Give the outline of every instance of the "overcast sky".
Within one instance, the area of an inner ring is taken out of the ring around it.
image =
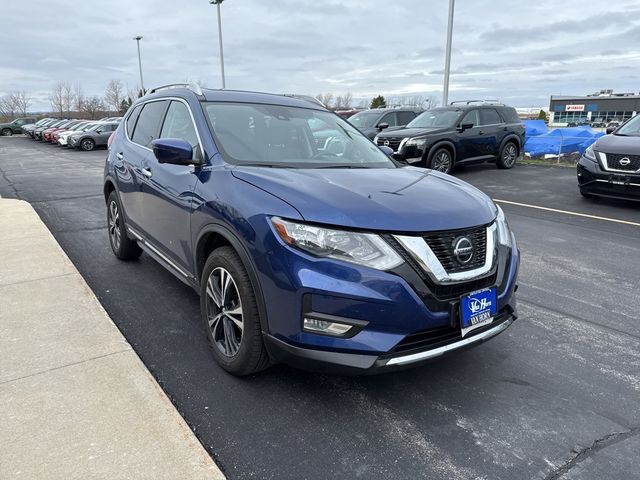
[[[274,92],[317,94],[321,92],[352,93],[355,98],[383,95],[419,94],[441,96],[448,0],[225,0],[222,8],[227,87]],[[15,1],[3,0],[0,35],[0,96],[12,90],[27,90],[34,98],[32,110],[50,109],[48,95],[55,81],[81,82],[86,94],[103,94],[109,79],[116,78],[133,90],[139,83],[134,35],[144,35],[141,45],[146,87],[189,80],[200,80],[208,87],[217,88],[221,86],[215,8],[205,0],[141,0],[77,1],[49,0]],[[548,106],[550,94],[585,94],[609,87],[617,91],[640,91],[640,2],[634,0],[607,2],[600,0],[536,0],[532,2],[505,0],[460,0],[456,1],[450,99],[496,98],[515,106]]]

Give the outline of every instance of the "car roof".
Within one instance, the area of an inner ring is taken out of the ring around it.
[[[151,99],[175,96],[184,98],[188,96],[192,97],[196,96],[199,100],[215,102],[246,103],[256,103],[308,108],[319,110],[327,110],[319,102],[312,97],[307,97],[290,94],[276,94],[260,92],[236,90],[201,89],[202,96],[198,94],[191,89],[186,87],[171,87],[162,87],[155,90],[135,102],[137,103]]]

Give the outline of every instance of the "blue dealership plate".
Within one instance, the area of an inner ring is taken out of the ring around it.
[[[460,302],[461,322],[461,333],[463,338],[469,332],[475,329],[492,323],[497,311],[497,302],[496,287],[481,290],[462,297]]]

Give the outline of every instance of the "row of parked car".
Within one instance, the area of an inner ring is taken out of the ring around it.
[[[393,158],[400,161],[448,173],[457,165],[490,162],[496,163],[498,168],[509,169],[514,166],[523,149],[525,140],[525,127],[514,108],[497,102],[469,100],[425,111],[415,108],[373,109],[359,112],[348,118],[349,122],[379,146],[390,148],[393,152]]]
[[[35,140],[56,145],[79,149],[86,151],[90,151],[102,146],[107,146],[108,139],[117,128],[122,118],[123,117],[108,117],[98,120],[65,120],[46,118],[30,124],[23,124],[21,127],[22,132]]]

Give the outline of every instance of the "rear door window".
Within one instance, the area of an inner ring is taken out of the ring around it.
[[[495,125],[503,123],[502,119],[496,110],[491,108],[480,109],[480,115],[481,125]]]
[[[146,103],[143,107],[135,126],[132,138],[132,141],[142,146],[149,148],[153,140],[157,139],[160,126],[168,101],[162,100]]]
[[[401,125],[406,125],[413,120],[416,116],[417,115],[413,112],[407,111],[403,111],[401,112],[397,112],[398,120],[398,124]]]

